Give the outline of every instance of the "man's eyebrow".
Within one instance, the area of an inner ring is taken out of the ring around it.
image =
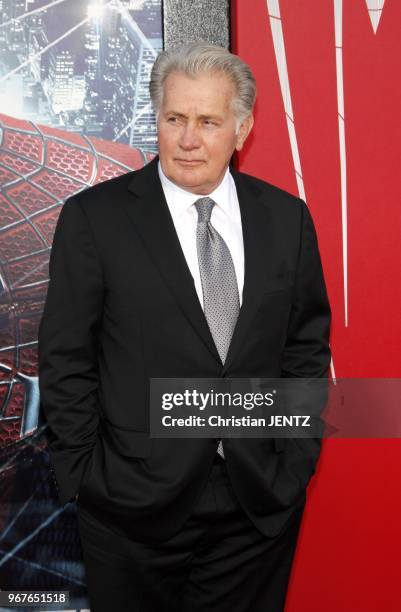
[[[178,117],[182,117],[185,118],[186,116],[185,114],[172,110],[169,110],[165,111],[165,115],[172,114]]]
[[[209,115],[200,115],[199,118],[203,120],[207,119],[208,120],[212,119],[213,120],[221,120],[224,118],[219,115],[207,114]]]
[[[206,114],[202,114],[197,117],[198,119],[203,120],[223,120],[223,117],[219,116],[220,115]],[[187,115],[184,114],[177,111],[171,110],[167,110],[166,112],[165,110],[165,115],[173,115],[180,118],[187,118]]]

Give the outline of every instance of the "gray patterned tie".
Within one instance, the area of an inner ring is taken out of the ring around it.
[[[204,311],[207,322],[221,360],[224,364],[240,309],[238,288],[234,265],[227,245],[223,239],[210,222],[211,215],[215,202],[210,197],[204,197],[197,200],[194,204],[198,212],[197,235],[197,252],[203,293]],[[224,459],[224,454],[221,439],[217,451]]]

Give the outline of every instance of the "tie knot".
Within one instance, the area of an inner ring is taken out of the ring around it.
[[[194,204],[197,210],[198,214],[198,222],[204,222],[208,223],[210,221],[212,210],[215,204],[216,204],[214,200],[208,197],[204,197],[198,199]]]

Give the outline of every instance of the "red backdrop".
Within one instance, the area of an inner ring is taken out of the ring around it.
[[[253,69],[259,86],[254,130],[238,160],[239,169],[258,176],[306,199],[315,221],[333,315],[332,335],[333,373],[338,378],[382,378],[401,377],[401,293],[400,274],[401,204],[399,175],[401,131],[399,112],[401,106],[400,47],[401,2],[397,0],[251,0],[232,0],[232,50],[245,59]],[[286,612],[377,612],[401,611],[401,486],[401,443],[398,439],[356,440],[325,440],[320,465],[308,491],[308,505],[304,518],[287,601]]]

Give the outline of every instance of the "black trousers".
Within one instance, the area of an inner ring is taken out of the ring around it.
[[[217,453],[210,476],[194,512],[179,533],[167,541],[154,545],[139,543],[117,535],[96,520],[78,505],[79,526],[91,612],[109,612],[113,610],[122,612],[283,612],[291,566],[304,507],[296,510],[278,537],[268,538],[259,532],[241,508],[230,484],[224,461]]]

